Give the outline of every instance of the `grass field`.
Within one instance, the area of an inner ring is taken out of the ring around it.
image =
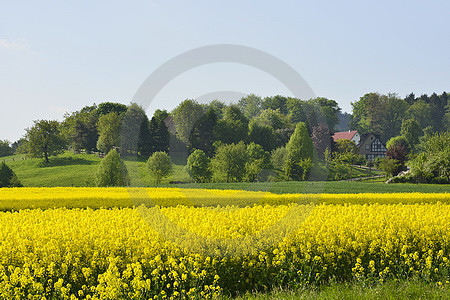
[[[355,182],[327,182],[323,181],[303,182],[278,182],[244,183],[212,183],[198,184],[192,183],[182,162],[175,162],[174,173],[171,177],[164,179],[160,186],[167,187],[221,189],[233,189],[259,191],[267,191],[275,193],[382,193],[405,192],[420,192],[424,193],[437,192],[450,192],[450,187],[446,185],[404,184],[382,184],[383,180]],[[23,155],[18,155],[0,158],[5,161],[16,173],[24,186],[30,187],[81,186],[94,186],[96,170],[101,159],[92,154],[74,154],[67,152],[51,159],[49,164],[44,164],[42,159],[33,159],[27,158]],[[155,186],[153,179],[147,170],[145,160],[133,158],[134,159],[124,159],[129,172],[132,186]],[[169,184],[170,181],[184,183]]]
[[[422,299],[450,299],[450,285],[440,286],[435,283],[426,283],[412,279],[413,280],[389,281],[382,284],[372,285],[368,285],[365,283],[336,283],[313,289],[308,288],[288,291],[282,290],[275,291],[270,293],[260,294],[249,293],[240,297],[234,298],[222,298],[225,299],[232,299],[239,300],[243,299],[258,300],[274,300],[278,299],[283,300],[313,300],[317,299],[338,300],[375,300],[384,299],[399,300]]]

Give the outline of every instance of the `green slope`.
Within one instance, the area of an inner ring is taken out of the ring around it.
[[[450,185],[404,184],[385,184],[381,182],[274,182],[248,183],[212,183],[198,184],[192,183],[181,161],[175,161],[174,173],[171,177],[165,178],[160,186],[165,186],[187,188],[241,189],[245,190],[268,191],[276,193],[371,193],[412,192],[450,192]],[[24,154],[0,158],[0,161],[4,160],[16,173],[24,186],[35,187],[70,186],[95,186],[95,174],[101,159],[93,154],[74,154],[67,152],[56,157],[52,157],[48,165],[41,159],[26,158]],[[131,186],[154,186],[154,182],[147,169],[145,160],[134,157],[124,159],[130,175]],[[186,182],[182,184],[170,184],[169,181]]]

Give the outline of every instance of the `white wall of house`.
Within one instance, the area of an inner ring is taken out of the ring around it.
[[[361,137],[360,136],[358,132],[356,132],[352,138],[351,140],[355,142],[355,143],[357,146],[360,142]]]

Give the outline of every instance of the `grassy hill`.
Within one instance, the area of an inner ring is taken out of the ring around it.
[[[378,193],[401,192],[450,192],[450,187],[446,185],[406,184],[385,184],[381,182],[326,182],[322,181],[304,182],[268,182],[246,183],[209,183],[199,184],[191,183],[182,161],[175,161],[174,173],[170,178],[165,178],[160,186],[166,186],[188,188],[241,189],[245,190],[268,191],[276,193],[358,193],[371,192]],[[17,155],[0,158],[0,161],[4,161],[14,170],[24,186],[35,187],[70,186],[95,186],[95,174],[101,159],[93,154],[75,154],[67,152],[56,157],[52,157],[49,164],[45,164],[42,159],[28,158],[24,155]],[[125,158],[125,162],[129,172],[132,186],[155,186],[154,182],[147,169],[145,160],[135,157]],[[355,169],[355,176],[364,176],[363,171]],[[184,183],[170,184],[171,181]]]

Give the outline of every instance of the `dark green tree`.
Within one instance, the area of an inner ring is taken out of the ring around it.
[[[101,162],[96,174],[96,180],[97,186],[102,187],[125,186],[129,185],[130,181],[127,169],[124,162],[120,157],[119,153],[114,149],[109,151],[109,152]]]
[[[305,123],[301,122],[297,124],[297,125],[295,130],[286,146],[287,156],[284,169],[288,178],[292,180],[305,180],[309,174],[312,166],[313,152],[313,144]]]
[[[66,114],[64,120],[61,124],[61,129],[62,133],[67,140],[70,146],[74,149],[83,149],[88,152],[92,151],[96,149],[96,145],[98,138],[98,133],[97,128],[98,118],[97,105],[87,106],[83,107],[80,111],[77,111],[71,114]]]
[[[276,96],[264,98],[262,102],[262,108],[263,110],[268,109],[276,110],[278,109],[282,114],[286,115],[288,114],[288,110],[287,105],[288,98],[280,95],[276,95]]]
[[[0,165],[0,188],[5,187],[22,187],[22,185],[13,171],[13,170],[6,165],[4,161]]]
[[[265,151],[272,151],[276,146],[276,137],[274,129],[270,126],[266,125],[262,125],[252,120],[249,125],[249,141],[261,145]]]
[[[215,135],[215,130],[218,120],[216,113],[213,108],[209,108],[207,112],[201,116],[198,120],[194,125],[190,135],[189,142],[191,149],[199,149],[206,153],[208,156],[212,156],[213,152],[213,144],[216,140]]]
[[[0,140],[0,157],[12,155],[14,153],[12,147],[11,149],[10,142],[7,140]]]
[[[224,119],[218,121],[215,132],[215,135],[218,140],[224,143],[237,143],[240,141],[246,141],[248,136],[248,120],[241,111],[236,105],[229,105],[225,110],[224,115]]]
[[[60,124],[58,121],[44,120],[36,120],[31,128],[26,129],[26,133],[25,137],[27,141],[26,146],[27,151],[29,155],[33,157],[44,158],[47,163],[49,162],[49,157],[55,155],[62,153],[66,147],[66,141],[62,135],[60,131]]]
[[[408,148],[412,150],[414,150],[418,144],[419,142],[419,138],[423,135],[423,131],[418,122],[413,119],[403,120],[401,127],[401,135],[405,138],[408,143]]]
[[[102,102],[104,103],[100,103],[97,108],[97,111],[100,116],[102,115],[106,115],[112,112],[114,112],[118,114],[119,115],[126,112],[128,108],[126,105],[120,103],[106,102]]]

